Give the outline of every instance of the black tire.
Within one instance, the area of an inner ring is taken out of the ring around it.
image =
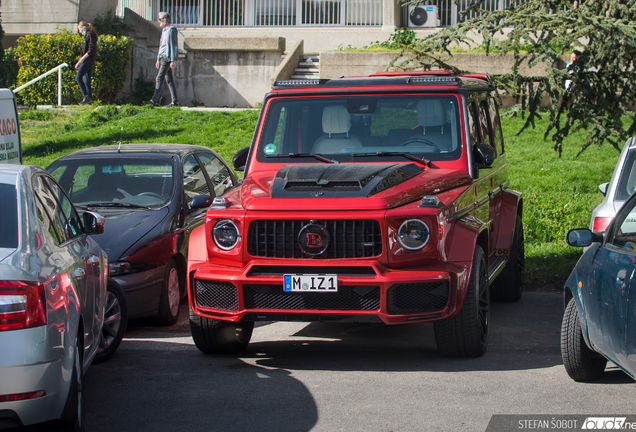
[[[243,352],[247,347],[251,338],[254,326],[254,321],[236,322],[223,321],[198,316],[190,309],[190,326],[192,337],[198,349],[204,353],[209,354],[230,354]]]
[[[561,332],[561,352],[564,365],[569,376],[576,381],[592,381],[601,377],[604,372],[608,360],[588,347],[583,337],[578,313],[575,300],[571,299],[568,304],[565,311],[562,323]]]
[[[175,324],[178,320],[181,295],[180,281],[180,277],[176,263],[171,259],[166,266],[166,268],[160,298],[159,310],[155,320],[158,325],[165,326],[169,326]]]
[[[523,225],[521,217],[517,214],[515,222],[515,228],[510,253],[510,259],[502,273],[497,278],[491,286],[491,300],[496,301],[515,302],[520,300],[523,293],[523,289],[525,269],[525,254]]]
[[[66,430],[77,432],[84,432],[84,418],[83,399],[82,395],[83,391],[83,352],[78,338],[76,336],[74,351],[74,363],[72,372],[70,389],[61,419],[62,424]]]
[[[100,343],[97,353],[93,361],[94,364],[101,363],[109,359],[117,350],[122,340],[126,330],[128,317],[126,296],[122,289],[117,285],[111,283],[108,287],[108,294],[104,319],[104,324],[102,328]]]
[[[490,317],[490,302],[486,258],[481,246],[476,246],[473,261],[472,270],[464,304],[458,313],[444,320],[434,322],[434,330],[436,343],[439,351],[443,356],[462,357],[480,357],[487,351]]]

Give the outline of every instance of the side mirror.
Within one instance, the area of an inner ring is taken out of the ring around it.
[[[591,245],[595,242],[603,242],[603,233],[595,233],[590,230],[586,228],[580,228],[569,230],[566,236],[567,244],[573,247],[587,247]]]
[[[479,168],[490,168],[494,162],[496,158],[495,149],[491,146],[487,144],[483,143],[477,143],[473,148],[473,154],[474,160],[478,167]]]
[[[211,196],[207,195],[198,195],[193,198],[190,204],[190,207],[192,210],[197,209],[206,208],[210,206],[212,204],[213,200]]]
[[[610,183],[604,183],[598,186],[600,192],[605,196],[606,196],[607,191],[609,184]]]
[[[82,216],[84,224],[86,234],[90,235],[93,234],[100,234],[104,233],[104,226],[105,220],[102,216],[97,213],[85,211]]]
[[[247,162],[247,158],[249,151],[250,147],[245,147],[236,152],[237,153],[233,156],[233,160],[232,160],[235,170],[240,171],[244,171],[245,166]]]

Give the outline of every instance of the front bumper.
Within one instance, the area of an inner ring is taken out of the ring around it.
[[[125,291],[128,308],[128,318],[137,318],[153,316],[158,313],[161,291],[165,273],[165,265],[141,272],[119,275],[110,277],[111,281],[119,285]]]
[[[468,263],[443,264],[432,268],[389,269],[377,262],[343,263],[325,266],[311,266],[295,263],[287,265],[277,261],[263,261],[239,268],[203,263],[198,267],[191,266],[188,284],[188,294],[190,305],[195,313],[202,316],[230,321],[251,320],[286,321],[381,321],[387,324],[397,324],[430,321],[446,318],[459,311],[464,302]],[[284,292],[283,287],[283,274],[338,274],[338,292]]]

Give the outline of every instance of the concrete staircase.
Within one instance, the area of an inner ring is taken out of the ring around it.
[[[319,56],[304,56],[302,61],[299,62],[298,66],[295,70],[291,77],[293,79],[318,79],[320,71],[319,68]]]

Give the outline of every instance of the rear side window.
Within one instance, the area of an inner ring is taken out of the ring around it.
[[[0,217],[0,248],[10,248],[14,249],[18,247],[18,213],[17,194],[15,185],[0,184],[0,201],[2,208],[2,214]]]
[[[636,149],[630,149],[626,157],[618,182],[615,195],[615,199],[619,201],[626,201],[636,190]]]

